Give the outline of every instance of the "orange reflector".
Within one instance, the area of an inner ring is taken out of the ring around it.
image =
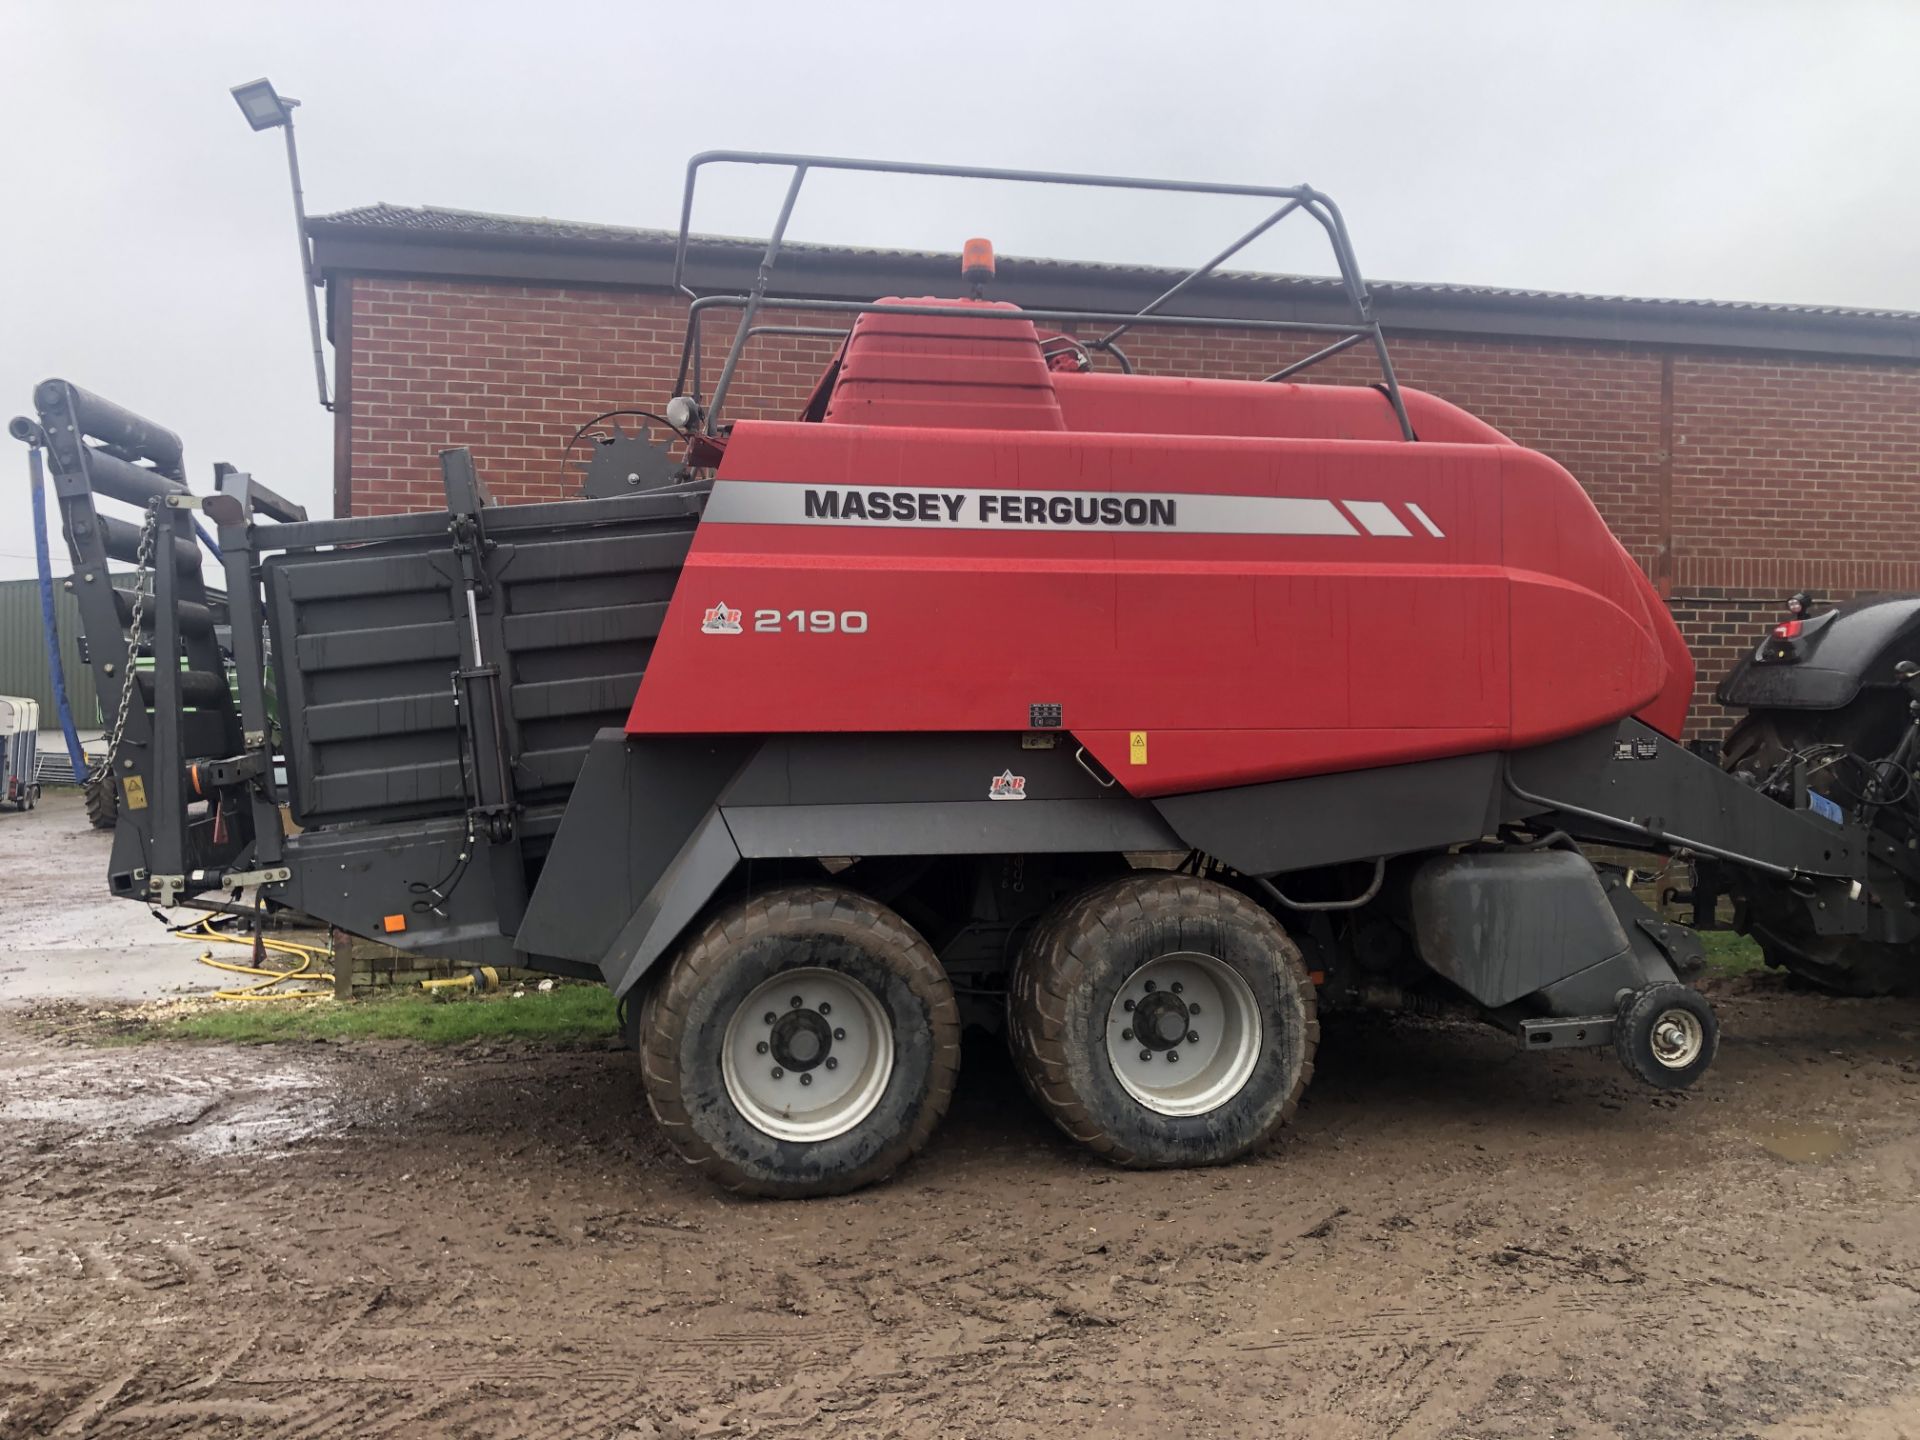
[[[985,238],[975,237],[964,242],[962,257],[962,269],[963,279],[975,280],[990,278],[995,274],[995,257],[991,241]]]
[[[1311,971],[1309,975],[1310,982],[1316,987],[1324,985],[1325,981],[1325,973],[1322,971]]]
[[[383,930],[387,933],[394,933],[404,931],[407,927],[407,921],[404,914],[392,914],[384,917],[382,922]]]

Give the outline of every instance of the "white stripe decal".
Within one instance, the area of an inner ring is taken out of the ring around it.
[[[1318,497],[1283,497],[1157,492],[896,488],[723,480],[715,483],[703,517],[709,523],[997,530],[1039,529],[1057,532],[1151,532],[1312,536],[1357,536],[1355,527],[1332,500]],[[1380,533],[1408,535],[1405,526]]]
[[[1378,537],[1410,537],[1411,532],[1386,503],[1376,501],[1345,500],[1341,503],[1369,534]]]
[[[1416,518],[1434,538],[1445,538],[1444,533],[1417,503],[1409,501],[1407,507]]]

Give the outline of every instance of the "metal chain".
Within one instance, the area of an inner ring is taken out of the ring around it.
[[[135,563],[135,580],[120,693],[115,720],[106,737],[106,752],[94,775],[110,772],[120,747],[130,711],[135,686],[134,675],[151,566],[152,554],[157,536],[161,498],[157,497],[149,503],[138,545]]]

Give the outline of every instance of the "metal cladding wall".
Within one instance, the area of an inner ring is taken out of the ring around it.
[[[39,701],[42,726],[50,729],[59,725],[44,642],[40,594],[37,580],[0,581],[0,694],[27,696]],[[82,631],[77,602],[56,577],[54,590],[57,627],[61,638],[61,654],[76,724],[83,729],[100,725],[91,668],[81,662],[79,642]]]

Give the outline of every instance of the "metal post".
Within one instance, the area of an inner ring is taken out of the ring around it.
[[[1327,232],[1347,291],[1359,319],[1370,328],[1372,344],[1382,376],[1382,385],[1405,439],[1410,442],[1418,439],[1405,406],[1380,325],[1372,310],[1371,302],[1341,212],[1330,198],[1315,192],[1306,208]]]
[[[1195,282],[1211,274],[1223,263],[1301,206],[1301,200],[1289,201],[1230,245],[1193,270],[1141,309],[1140,316],[1152,314]],[[1128,323],[1117,326],[1105,335],[1087,343],[1090,348],[1105,350],[1132,326]]]
[[[308,315],[313,362],[319,403],[329,412],[334,408],[329,396],[317,299],[317,281],[313,273],[311,248],[307,237],[303,195],[292,116],[290,112],[283,126],[301,262],[301,271]],[[299,102],[287,100],[289,107]]]
[[[795,165],[791,181],[757,273],[755,282],[716,386],[706,424],[710,432],[716,427],[726,394],[769,283],[773,266],[777,258],[789,220],[808,169],[805,164]]]
[[[179,612],[179,568],[173,544],[181,528],[176,519],[189,513],[161,505],[154,523],[157,530],[152,578],[152,744],[147,754],[149,798],[153,809],[150,869],[154,879],[174,882],[172,891],[156,887],[156,898],[169,908],[178,899],[178,884],[187,870],[187,821],[183,782],[181,655]],[[136,708],[139,702],[138,681],[130,675]]]
[[[1357,333],[1348,335],[1337,341],[1262,378],[1267,383],[1283,381],[1296,373],[1346,350],[1368,338],[1366,334]]]
[[[277,864],[283,857],[283,831],[273,767],[273,751],[266,693],[263,606],[251,532],[252,516],[246,498],[251,478],[223,464],[216,467],[218,488],[223,496],[235,495],[238,515],[221,524],[227,539],[221,554],[228,599],[231,644],[239,694],[243,744],[247,752],[259,758],[260,771],[247,788],[256,864]]]

